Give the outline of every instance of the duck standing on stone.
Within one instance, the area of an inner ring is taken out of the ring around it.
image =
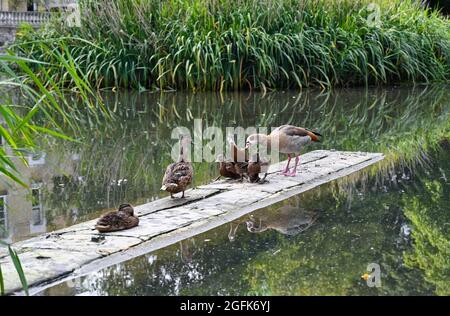
[[[255,153],[249,161],[247,169],[247,173],[249,177],[250,182],[253,183],[265,183],[268,171],[269,166],[269,162],[266,158],[261,158],[259,153]],[[262,173],[264,173],[264,175],[262,179],[258,175]]]
[[[172,195],[177,193],[182,192],[181,198],[185,198],[185,191],[188,186],[192,183],[193,175],[193,169],[192,164],[188,161],[187,157],[188,153],[188,149],[191,144],[191,137],[183,134],[180,138],[180,151],[178,161],[169,165],[166,170],[164,177],[162,181],[162,185],[161,190],[164,190],[170,193],[172,199],[174,196]]]
[[[216,178],[215,181],[219,180],[222,177],[233,179],[238,179],[240,178],[239,174],[236,173],[234,165],[234,162],[230,160],[226,160],[222,154],[221,154],[219,155],[218,155],[216,160],[219,164],[219,177]]]
[[[242,177],[236,172],[235,167],[235,162],[237,161],[238,153],[238,149],[234,142],[233,138],[228,138],[228,143],[230,147],[230,151],[232,154],[232,158],[230,159],[226,159],[223,154],[218,155],[216,161],[217,162],[219,162],[219,172],[220,176],[214,181],[216,181],[222,177],[233,179],[239,179]],[[244,160],[245,158],[245,153],[244,155]]]
[[[269,149],[274,143],[278,141],[278,148],[279,152],[288,154],[288,162],[282,174],[286,176],[296,176],[297,167],[299,163],[299,157],[301,149],[312,142],[320,142],[319,137],[323,136],[316,132],[314,132],[306,128],[298,127],[291,125],[282,125],[272,131],[270,135],[260,134],[253,134],[248,137],[246,143],[246,148],[259,144],[265,146]],[[289,166],[292,156],[295,156],[295,165],[293,171],[289,173]]]
[[[134,211],[133,207],[129,204],[123,204],[119,206],[117,211],[110,212],[104,215],[100,218],[96,224],[95,228],[101,233],[118,231],[128,229],[139,225],[139,218],[134,215]]]
[[[232,158],[234,164],[235,172],[239,177],[240,181],[243,181],[244,177],[248,178],[247,170],[248,166],[248,154],[245,148],[243,149],[238,147],[232,138],[230,137],[228,141],[230,145]]]

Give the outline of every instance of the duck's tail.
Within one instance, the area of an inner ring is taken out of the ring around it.
[[[178,186],[177,184],[173,183],[169,183],[167,184],[163,184],[160,190],[164,191],[176,189]]]
[[[104,225],[98,224],[95,226],[95,230],[96,228],[100,233],[109,232],[111,231],[111,226],[107,225]]]
[[[324,137],[321,134],[315,131],[314,131],[307,129],[306,129],[308,133],[308,134],[311,138],[312,141],[317,142],[321,142],[321,139],[318,137]]]

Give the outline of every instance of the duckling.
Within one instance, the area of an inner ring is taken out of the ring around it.
[[[236,173],[233,161],[226,161],[223,156],[222,154],[218,155],[216,161],[219,162],[219,172],[220,176],[214,180],[216,181],[222,177],[224,177],[234,179],[238,179],[240,178],[239,174]]]
[[[137,226],[139,223],[139,218],[134,215],[134,211],[133,207],[129,204],[121,204],[117,211],[110,212],[102,216],[97,222],[95,228],[101,233],[118,231],[128,229]]]
[[[180,138],[180,151],[178,161],[169,165],[166,170],[162,183],[161,191],[162,189],[170,193],[172,199],[176,193],[182,192],[181,198],[185,198],[185,191],[188,186],[192,183],[193,175],[194,174],[192,164],[187,161],[188,146],[190,146],[192,140],[191,140],[190,136],[182,135]]]
[[[320,142],[319,137],[323,136],[317,132],[314,132],[306,128],[298,127],[291,125],[282,125],[272,131],[270,135],[260,134],[253,134],[248,137],[246,143],[246,148],[250,147],[251,145],[260,144],[264,145],[270,148],[272,141],[277,141],[278,139],[279,152],[288,154],[288,162],[282,174],[286,176],[295,177],[300,158],[299,157],[301,149],[312,142]],[[291,154],[295,156],[295,165],[293,171],[289,173],[289,166],[291,158]]]
[[[232,159],[234,163],[234,165],[235,173],[240,177],[238,177],[242,182],[244,177],[248,179],[247,171],[248,165],[248,154],[245,148],[243,149],[238,147],[232,138],[231,137],[227,139],[229,143],[231,148]]]
[[[242,182],[245,177],[248,181],[249,180],[248,173],[248,167],[249,163],[247,162],[238,162],[234,163],[235,172],[239,175],[239,180]]]
[[[265,178],[266,179],[269,166],[269,162],[266,158],[261,159],[259,153],[255,153],[257,154],[253,155],[249,162],[247,170],[248,175],[251,183],[262,183],[266,182]],[[264,177],[261,179],[259,176],[260,173],[264,173]]]

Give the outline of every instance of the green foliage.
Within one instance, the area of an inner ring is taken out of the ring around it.
[[[2,271],[1,266],[0,264],[0,296],[3,296],[5,293],[4,283]]]
[[[424,272],[426,280],[435,285],[437,294],[446,296],[450,295],[450,229],[444,223],[448,223],[450,219],[448,210],[449,194],[449,186],[444,184],[441,181],[436,180],[432,181],[426,181],[423,186],[422,198],[414,197],[408,199],[404,199],[405,209],[405,214],[412,223],[414,228],[412,235],[414,240],[414,245],[413,250],[405,253],[405,264],[411,268],[418,267]]]
[[[28,285],[25,274],[23,270],[21,262],[19,257],[16,251],[12,249],[10,245],[0,240],[0,246],[7,246],[9,254],[19,277],[24,291],[27,296],[29,295]],[[0,265],[0,296],[3,296],[5,294],[4,279],[1,267]]]
[[[28,284],[22,266],[21,262],[16,251],[11,248],[12,247],[8,245],[8,251],[15,268],[19,276],[22,287],[24,291],[27,296],[29,295]]]
[[[6,142],[12,153],[8,153],[6,147],[0,147],[0,173],[23,186],[28,186],[22,181],[10,154],[17,157],[26,165],[26,161],[23,155],[23,149],[33,150],[36,146],[36,140],[39,136],[48,135],[70,141],[74,141],[74,139],[64,134],[61,129],[79,131],[79,119],[86,119],[98,121],[109,116],[101,101],[93,91],[69,55],[55,51],[49,53],[57,63],[58,69],[63,69],[67,72],[66,76],[71,78],[74,85],[70,91],[78,99],[75,104],[66,95],[67,91],[60,82],[56,82],[46,74],[48,70],[55,66],[48,63],[17,56],[11,53],[0,56],[0,79],[0,88],[3,92],[0,102],[0,115],[4,124],[0,128],[0,134]],[[10,96],[12,90],[23,97],[19,100],[23,104],[17,104]],[[40,125],[35,123],[38,116],[42,116]],[[36,76],[35,72],[41,74]]]
[[[321,0],[314,1],[292,0],[207,0],[171,0],[162,2],[158,0],[141,1],[137,0],[102,1],[81,0],[81,27],[68,27],[59,20],[36,33],[30,28],[21,31],[14,49],[26,56],[56,64],[53,53],[72,58],[88,79],[99,87],[121,87],[165,89],[210,90],[272,89],[343,86],[413,82],[447,81],[450,77],[450,25],[447,19],[414,0],[379,1]],[[65,68],[52,67],[43,75],[71,86],[75,84]],[[370,6],[372,1],[377,7]]]

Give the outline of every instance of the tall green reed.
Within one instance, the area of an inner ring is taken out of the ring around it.
[[[13,48],[25,56],[51,61],[48,50],[41,48],[42,43],[51,47],[51,51],[60,51],[62,43],[89,80],[99,87],[129,87],[136,88],[204,90],[280,89],[289,88],[345,86],[410,82],[447,81],[450,74],[450,27],[447,19],[426,7],[419,1],[379,1],[321,0],[313,1],[291,0],[242,0],[238,1],[222,0],[143,1],[135,0],[103,1],[81,0],[81,27],[68,27],[56,20],[41,31],[23,30]],[[65,79],[66,70],[53,67],[48,74],[56,80],[63,80],[70,86],[74,83]],[[369,5],[372,1],[378,6],[374,9]]]
[[[26,186],[27,184],[22,181],[11,155],[19,158],[22,162],[26,163],[21,149],[32,149],[36,147],[36,139],[41,135],[47,135],[72,141],[76,139],[67,135],[62,130],[73,130],[75,137],[80,131],[80,121],[85,120],[99,122],[109,115],[101,100],[87,82],[86,78],[81,73],[68,53],[62,53],[48,50],[48,54],[53,56],[58,64],[54,64],[17,56],[11,52],[0,56],[0,76],[5,79],[0,80],[0,88],[3,92],[0,102],[0,110],[3,126],[0,125],[0,135],[5,141],[12,153],[8,153],[6,147],[0,147],[0,172],[12,180]],[[54,66],[65,69],[67,78],[70,78],[73,83],[72,88],[68,92],[63,82],[54,80],[48,74]],[[19,104],[9,96],[17,93],[23,97],[19,100],[24,104]],[[69,92],[77,98],[77,102],[67,96]]]
[[[10,256],[13,263],[15,269],[19,277],[24,292],[28,297],[29,293],[29,289],[25,274],[19,257],[16,251],[12,249],[12,247],[6,243],[0,240],[0,245],[7,246],[9,255]],[[4,278],[2,270],[0,265],[0,296],[1,296],[5,295],[5,291]]]

